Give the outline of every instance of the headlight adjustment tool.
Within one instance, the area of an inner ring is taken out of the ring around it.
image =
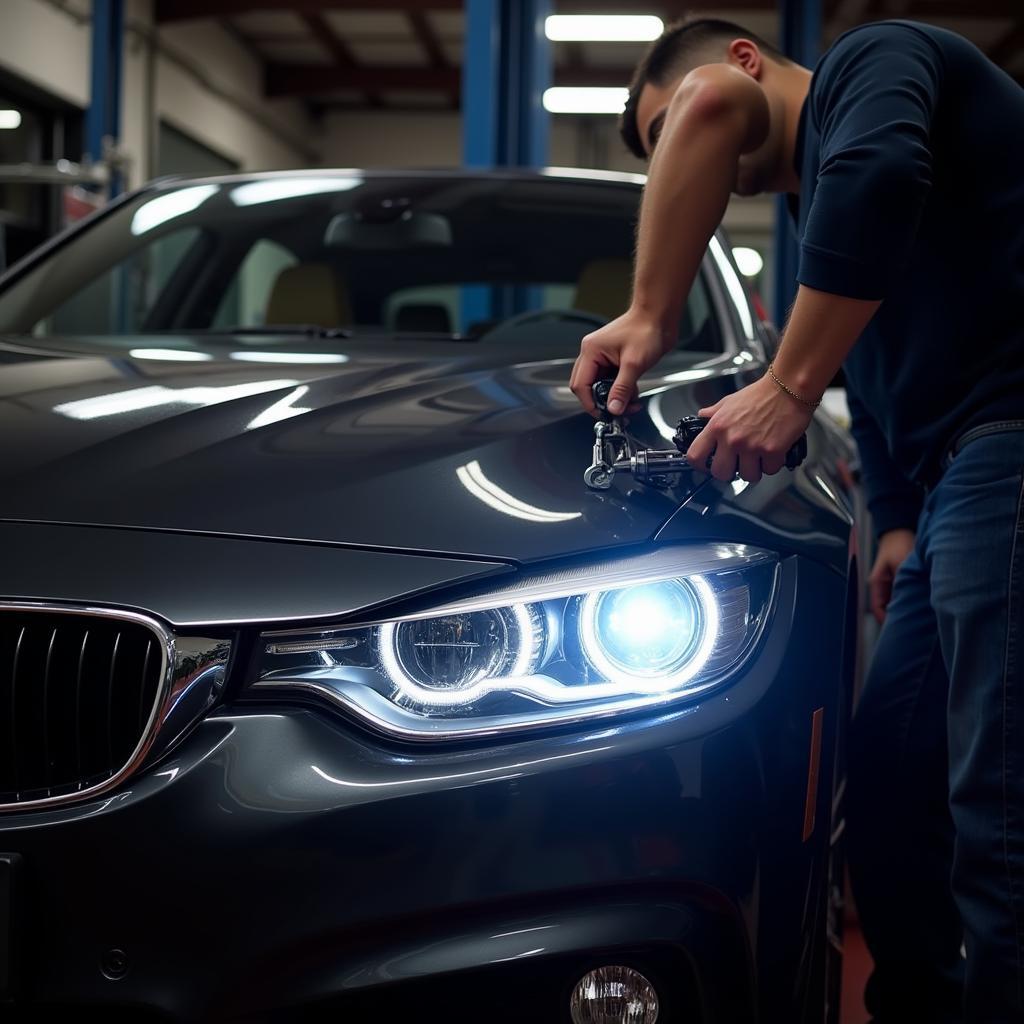
[[[710,471],[713,453],[702,467],[693,466],[686,455],[690,445],[708,423],[707,419],[695,416],[685,417],[679,420],[672,439],[675,447],[671,449],[634,448],[622,425],[622,418],[608,414],[607,403],[612,384],[611,380],[598,380],[592,387],[593,399],[601,415],[595,424],[592,462],[584,474],[584,483],[592,490],[608,490],[616,472],[629,472],[637,482],[666,487],[668,475],[693,470]],[[793,470],[807,458],[807,436],[803,434],[787,453],[785,467]]]

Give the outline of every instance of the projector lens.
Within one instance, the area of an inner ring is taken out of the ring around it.
[[[691,661],[701,644],[705,622],[701,600],[694,588],[685,580],[675,579],[591,594],[583,600],[580,619],[581,639],[584,651],[589,660],[610,679],[657,679],[675,675]]]

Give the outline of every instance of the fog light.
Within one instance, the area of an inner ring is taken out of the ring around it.
[[[655,1024],[659,1011],[657,994],[650,982],[638,972],[623,966],[605,966],[589,972],[575,986],[569,1003],[573,1024]]]

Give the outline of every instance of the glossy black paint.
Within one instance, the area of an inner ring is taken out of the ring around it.
[[[323,620],[330,622],[442,588],[512,572],[511,565],[496,562],[415,555],[338,545],[277,542],[202,534],[0,521],[0,550],[4,550],[4,595],[34,600],[53,600],[56,593],[73,602],[148,611],[176,627],[191,629],[205,625]]]
[[[437,343],[460,354],[443,353],[399,363],[355,356],[342,370],[215,361],[190,364],[61,356],[20,361],[3,367],[6,399],[0,406],[0,519],[113,526],[348,544],[526,562],[649,540],[705,477],[682,473],[668,492],[634,485],[626,478],[604,493],[580,486],[591,446],[591,422],[566,387],[569,360],[515,362],[503,352],[465,355],[467,345]],[[668,357],[645,382],[647,413],[634,416],[629,427],[638,444],[665,446],[655,422],[671,424],[732,390],[743,376],[727,355],[694,370],[692,358]],[[810,457],[795,476],[769,481],[757,495],[787,493],[787,500],[765,520],[796,534],[794,542],[829,543],[813,525],[813,507],[834,516],[836,506],[819,482],[834,475],[834,443],[818,425],[810,431]],[[577,517],[555,522],[523,520],[483,503],[459,483],[458,469],[474,462],[499,487],[532,506]],[[80,420],[101,404],[155,386],[187,398]],[[291,399],[303,413],[258,425]],[[674,374],[706,373],[700,382],[672,383]],[[248,388],[268,388],[261,393],[238,396]]]
[[[540,336],[536,351],[482,351],[452,341],[366,352],[353,342],[341,367],[232,363],[216,345],[202,363],[160,362],[68,339],[13,340],[0,346],[0,598],[88,603],[147,611],[187,635],[217,623],[235,651],[223,703],[174,748],[103,799],[0,817],[0,851],[20,854],[25,920],[18,1014],[28,1020],[55,1008],[100,1010],[106,1019],[230,1020],[399,1019],[445,1000],[444,1019],[567,1021],[568,990],[587,968],[625,961],[650,974],[666,998],[666,1022],[823,1022],[825,927],[836,741],[847,711],[852,671],[850,502],[838,466],[850,448],[823,418],[812,423],[805,465],[747,488],[685,473],[666,491],[618,479],[607,493],[584,488],[592,426],[566,388],[570,360],[553,359]],[[779,602],[757,654],[725,689],[664,713],[628,715],[597,728],[564,728],[506,741],[414,747],[383,738],[315,702],[256,702],[244,687],[258,629],[398,611],[534,563],[646,549],[653,543],[710,540],[755,544],[783,556]],[[636,442],[664,448],[666,428],[762,372],[761,344],[732,334],[728,353],[695,366],[693,356],[670,356],[644,383],[644,409],[629,423]],[[457,469],[474,461],[498,487],[534,507],[575,516],[555,523],[516,518],[482,501],[461,483]],[[823,708],[825,726],[814,830],[803,839],[812,715]],[[187,398],[75,418],[114,396],[154,386]],[[104,974],[112,949],[125,952],[124,975]],[[168,338],[137,338],[131,348],[168,348]]]
[[[813,709],[834,704],[833,681],[839,670],[844,592],[837,575],[811,561],[794,558],[785,563],[780,605],[760,657],[737,683],[694,707],[594,730],[567,732],[509,744],[412,753],[315,710],[231,704],[202,724],[171,758],[103,802],[4,818],[0,835],[33,867],[27,895],[35,908],[27,952],[36,996],[77,1005],[145,1003],[179,1019],[231,1019],[278,1010],[282,1019],[298,1019],[306,1004],[331,999],[339,1008],[353,991],[519,961],[571,955],[588,968],[625,948],[637,957],[668,950],[700,978],[701,1021],[784,1020],[811,980],[800,972],[803,936],[813,934],[831,798],[828,765],[818,795],[819,826],[808,844],[801,841],[808,744]],[[95,966],[104,948],[124,949],[133,967],[115,987]],[[795,620],[815,623],[798,645],[791,642]],[[537,1020],[560,1019],[554,1006],[537,1008]],[[216,934],[216,955],[211,955],[205,938]]]

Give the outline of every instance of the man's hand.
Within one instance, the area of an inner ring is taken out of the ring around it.
[[[593,415],[598,413],[593,401],[591,388],[594,382],[616,373],[615,381],[610,393],[608,409],[612,415],[620,415],[633,407],[638,395],[636,383],[639,377],[658,361],[666,351],[665,334],[658,325],[631,308],[620,317],[584,337],[570,380],[570,387],[585,409]]]
[[[728,482],[738,472],[743,479],[755,484],[763,474],[774,474],[784,467],[787,452],[807,428],[814,412],[782,392],[769,378],[765,377],[709,407],[698,411],[700,416],[709,418],[709,423],[691,444],[687,455],[692,465],[701,466],[715,450],[711,473],[717,479]]]
[[[894,529],[882,534],[879,540],[875,563],[869,577],[871,611],[880,625],[884,622],[887,608],[891,598],[893,583],[897,571],[912,551],[915,543],[915,532],[908,529]]]

